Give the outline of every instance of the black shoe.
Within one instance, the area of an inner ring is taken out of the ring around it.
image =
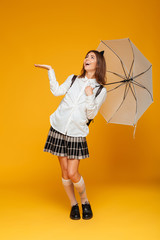
[[[82,205],[82,218],[85,219],[89,219],[93,217],[93,214],[90,203],[87,201],[83,204]]]
[[[71,207],[70,218],[76,220],[80,219],[80,215],[78,203],[76,204]]]

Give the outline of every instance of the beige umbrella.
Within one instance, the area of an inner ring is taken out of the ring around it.
[[[135,139],[135,130],[139,119],[147,109],[153,102],[152,75],[152,65],[146,58],[131,41],[128,37],[123,39],[107,40],[101,40],[101,41],[97,49],[99,51],[104,51],[104,56],[106,61],[107,69],[106,75],[107,77],[106,90],[107,88],[107,97],[105,101],[102,105],[99,111],[109,124],[110,123],[121,124],[134,126],[134,131],[133,135]]]

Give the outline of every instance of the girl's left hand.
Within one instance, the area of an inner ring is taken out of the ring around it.
[[[85,88],[85,92],[87,96],[94,94],[93,93],[93,89],[95,89],[90,86],[88,86]]]

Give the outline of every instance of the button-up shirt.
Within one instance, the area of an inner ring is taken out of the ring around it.
[[[84,78],[80,78],[77,76],[74,82],[70,88],[72,78],[75,74],[71,74],[61,85],[57,82],[54,70],[52,68],[48,71],[48,75],[50,82],[50,89],[53,95],[56,96],[65,95],[55,112],[50,115],[50,123],[53,128],[60,132],[69,136],[78,137],[86,137],[89,132],[89,128],[87,124],[88,119],[93,119],[97,114],[102,104],[105,100],[107,95],[107,91],[105,87],[103,87],[99,95],[95,99],[95,95],[98,89],[99,88],[94,86],[101,86],[95,79],[90,79],[85,76]],[[86,86],[90,86],[95,89],[93,89],[93,95],[86,95],[85,90]]]

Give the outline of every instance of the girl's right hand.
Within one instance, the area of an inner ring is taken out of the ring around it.
[[[35,64],[34,63],[35,67],[38,67],[43,68],[49,70],[53,68],[49,65]]]

